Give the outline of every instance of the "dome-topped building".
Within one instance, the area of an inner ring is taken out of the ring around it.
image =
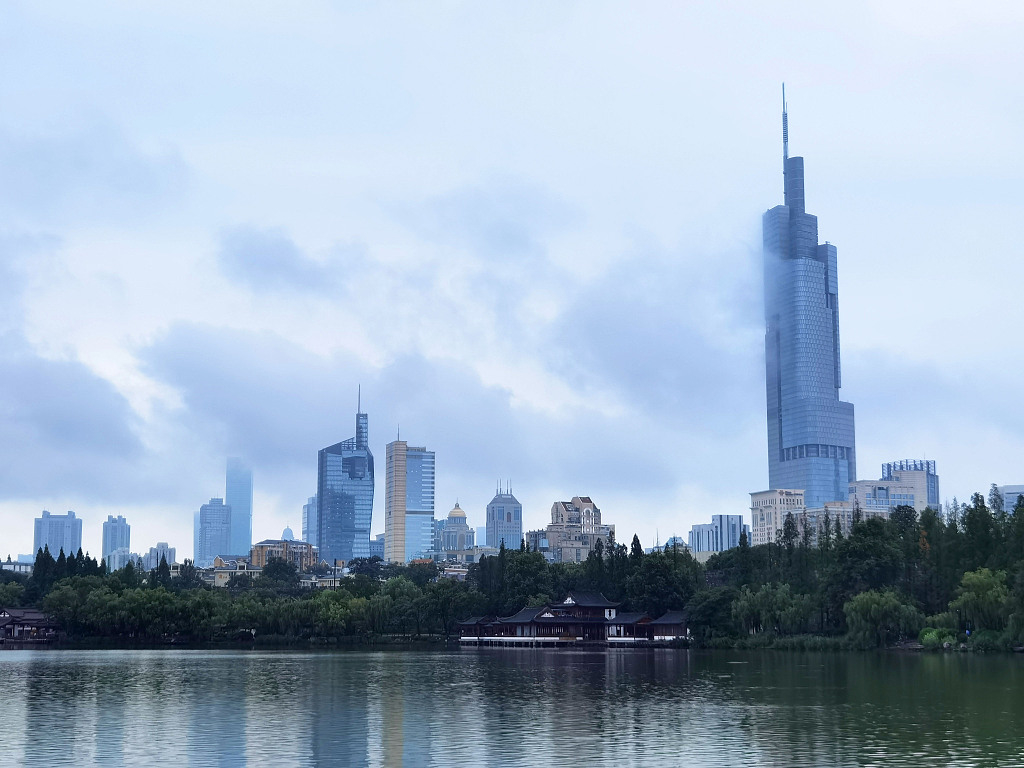
[[[284,541],[294,541],[294,535],[290,527],[286,527],[282,533],[281,540]]]
[[[475,531],[468,526],[466,514],[456,501],[454,508],[449,512],[442,535],[442,546],[445,551],[462,551],[473,548],[475,541]]]

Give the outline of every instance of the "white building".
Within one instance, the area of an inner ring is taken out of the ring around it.
[[[156,546],[150,548],[148,554],[144,556],[143,563],[146,570],[154,570],[158,568],[160,564],[161,558],[165,559],[167,564],[170,565],[174,563],[176,558],[176,548],[170,546],[165,542],[159,542]]]
[[[751,535],[749,527],[744,523],[743,515],[712,515],[710,523],[693,525],[689,534],[688,546],[694,552],[720,552],[739,546],[741,534],[746,532],[749,541]]]
[[[855,481],[849,485],[849,500],[860,506],[866,516],[880,516],[888,518],[890,512],[898,506],[912,506],[919,514],[927,508],[940,510],[939,483],[935,462],[928,460],[904,460],[883,464],[881,477],[878,481],[866,480]]]
[[[756,546],[775,542],[782,531],[786,516],[789,512],[795,515],[804,511],[804,490],[779,489],[751,493],[751,545]]]

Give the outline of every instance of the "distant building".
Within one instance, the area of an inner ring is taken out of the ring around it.
[[[1024,494],[1024,485],[1004,485],[997,488],[1002,495],[1004,503],[1003,511],[1008,514],[1012,513],[1017,503],[1019,497]]]
[[[318,454],[317,529],[316,543],[319,547],[321,558],[333,566],[336,562],[347,562],[354,558],[369,558],[374,486],[374,458],[368,446],[368,416],[357,407],[355,437],[320,450]]]
[[[165,542],[159,542],[156,546],[150,548],[148,554],[143,557],[143,564],[146,570],[153,570],[158,568],[163,558],[169,566],[176,561],[176,548],[170,546]]]
[[[45,509],[40,517],[35,519],[34,526],[34,548],[36,552],[41,549],[48,548],[52,556],[56,559],[61,551],[68,555],[75,556],[81,547],[82,535],[82,521],[76,518],[74,511],[69,511],[64,515],[53,515]]]
[[[442,532],[442,541],[440,549],[444,551],[456,551],[472,549],[475,545],[475,531],[468,526],[466,515],[457,502],[449,513]]]
[[[288,541],[293,541],[295,540],[293,532],[291,528],[286,526],[282,533],[281,540]]]
[[[795,514],[804,510],[804,490],[778,489],[751,493],[751,545],[755,546],[775,542],[781,534],[787,513]]]
[[[744,515],[712,515],[710,523],[706,524],[693,525],[689,534],[688,546],[694,552],[720,552],[740,546],[740,535],[746,532],[749,543],[750,535],[750,529],[744,522]]]
[[[251,550],[250,562],[253,567],[263,569],[271,558],[282,559],[294,564],[299,573],[303,573],[312,569],[318,562],[317,550],[314,546],[306,542],[296,541],[292,539],[282,539],[280,540],[264,540],[254,545]]]
[[[614,536],[614,525],[603,525],[601,511],[589,496],[580,497],[576,496],[570,501],[557,501],[552,505],[551,520],[542,537],[531,534],[529,538],[538,543],[536,549],[544,554],[546,559],[552,562],[580,562],[585,559],[600,540],[605,547]]]
[[[912,506],[919,514],[929,507],[935,510],[940,510],[939,483],[935,462],[928,460],[905,460],[883,464],[881,478],[877,481],[856,481],[849,486],[850,500],[860,507],[863,512],[871,512],[873,516],[888,517],[892,509],[898,506]]]
[[[248,552],[252,544],[253,472],[239,457],[231,457],[227,459],[225,504],[230,508],[230,552]]]
[[[385,528],[385,561],[405,564],[415,558],[421,557],[432,550],[435,482],[435,454],[424,447],[409,447],[406,441],[396,440],[386,446]]]
[[[437,552],[444,550],[443,542],[444,542],[443,536],[444,530],[448,521],[444,518],[439,519],[435,518],[432,525],[432,537],[431,552]]]
[[[195,565],[200,568],[208,568],[212,566],[214,558],[218,555],[231,553],[231,509],[221,498],[212,498],[208,503],[203,505],[197,514],[195,539],[194,543]]]
[[[105,560],[110,553],[117,549],[130,548],[130,526],[123,516],[114,517],[108,514],[107,521],[103,523],[102,530],[103,539],[101,559]]]
[[[144,567],[142,558],[139,554],[131,552],[128,548],[120,548],[109,553],[106,559],[107,571],[112,572],[119,570],[125,567],[128,563],[132,563],[133,568],[141,569]]]
[[[499,486],[495,496],[487,506],[486,511],[486,545],[499,550],[502,542],[506,548],[519,548],[523,538],[522,515],[522,506],[508,488],[503,492]]]
[[[302,539],[316,546],[319,546],[317,538],[317,496],[315,495],[308,498],[307,502],[302,508]]]
[[[819,508],[806,509],[793,513],[798,539],[802,541],[805,528],[809,528],[808,540],[811,547],[819,546],[820,537],[825,528],[826,516],[829,521],[829,526],[833,537],[840,533],[845,537],[850,535],[853,525],[855,506],[853,501],[837,502],[828,502]],[[867,519],[871,517],[886,517],[888,513],[884,513],[861,510],[862,519]]]
[[[385,534],[382,533],[377,535],[372,539],[370,541],[370,557],[377,556],[384,560],[385,544]]]

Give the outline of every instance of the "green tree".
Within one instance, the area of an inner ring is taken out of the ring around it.
[[[964,574],[957,592],[957,596],[949,605],[950,611],[957,613],[966,628],[972,630],[1001,630],[1005,627],[1010,611],[1010,596],[1005,584],[1006,574],[1002,571],[993,572],[986,568],[981,568]]]
[[[891,590],[880,591],[869,590],[856,595],[844,604],[844,609],[851,642],[858,647],[885,647],[893,642],[906,637],[916,636],[923,622],[923,618],[918,610],[904,601],[897,593]]]

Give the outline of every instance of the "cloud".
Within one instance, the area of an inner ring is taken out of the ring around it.
[[[30,222],[61,220],[87,221],[91,224],[145,216],[168,201],[181,197],[187,185],[189,173],[184,160],[174,148],[167,146],[155,151],[141,148],[120,130],[107,123],[93,121],[48,132],[37,129],[30,134],[0,128],[0,175],[5,179],[0,188],[0,210],[10,216],[23,217]]]
[[[81,363],[73,360],[48,360],[40,357],[20,337],[10,334],[0,337],[0,433],[5,437],[0,443],[0,483],[9,497],[44,496],[72,491],[86,498],[115,496],[120,474],[142,455],[142,445],[134,431],[137,420],[128,403],[109,382],[97,376]]]

